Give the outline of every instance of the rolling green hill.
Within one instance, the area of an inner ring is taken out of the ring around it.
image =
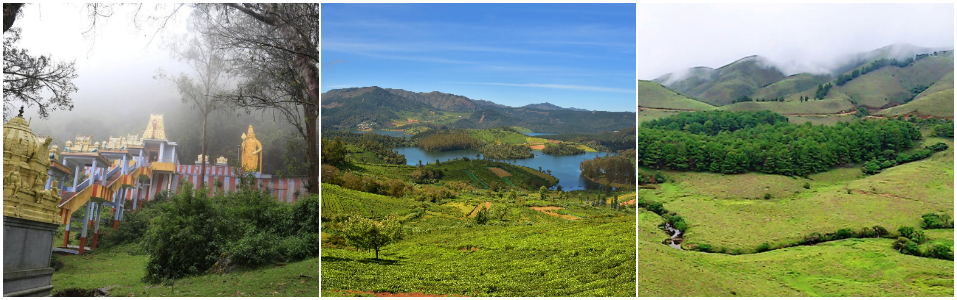
[[[378,87],[367,87],[365,88],[355,88],[332,90],[322,94],[321,127],[326,128],[344,129],[353,128],[363,122],[374,122],[381,126],[388,125],[394,120],[399,119],[397,112],[404,111],[426,112],[433,108],[418,101],[410,100],[404,97],[396,95]]]
[[[622,128],[635,126],[635,112],[582,111],[565,108],[561,109],[544,109],[529,107],[514,107],[504,106],[481,100],[473,100],[460,96],[436,92],[428,93],[417,93],[400,90],[388,90],[377,87],[366,87],[331,90],[323,94],[321,117],[320,121],[323,128],[336,129],[348,129],[355,128],[361,123],[373,123],[372,129],[393,129],[398,128],[420,130],[428,128],[456,128],[479,129],[507,126],[517,126],[537,132],[560,133],[613,131]],[[448,111],[444,109],[463,110],[459,112]],[[630,106],[622,109],[630,110]],[[411,99],[401,95],[408,95]]]
[[[951,72],[919,95],[912,102],[878,111],[875,115],[895,116],[899,115],[914,114],[922,116],[945,117],[953,118],[954,104],[954,81],[953,72]]]
[[[886,66],[863,75],[849,81],[842,86],[835,86],[827,97],[829,98],[843,94],[850,98],[855,104],[874,109],[879,108],[886,108],[908,102],[925,88],[930,86],[949,73],[953,72],[954,61],[952,51],[949,55],[931,56],[921,59],[903,68],[896,66]]]
[[[653,81],[664,85],[676,91],[680,91],[687,94],[698,94],[702,91],[696,89],[708,82],[713,81],[716,76],[715,69],[708,67],[702,67],[695,67],[678,74],[674,73],[670,73],[657,78]]]
[[[675,80],[669,75],[665,77],[659,77],[658,81],[673,89],[685,94],[690,95],[706,103],[717,106],[729,104],[735,99],[751,95],[760,88],[781,80],[785,77],[783,73],[775,67],[769,65],[765,58],[757,56],[749,56],[709,72],[703,68],[696,68],[697,72],[689,72],[692,76],[679,80]]]
[[[776,113],[784,115],[826,114],[837,114],[854,110],[855,106],[849,101],[845,99],[835,98],[823,100],[812,100],[803,102],[799,101],[771,102],[741,102],[724,106],[721,108],[730,111],[754,111],[769,110]]]
[[[761,88],[755,92],[749,97],[756,99],[771,99],[781,97],[787,98],[792,95],[815,89],[818,84],[821,84],[829,81],[830,77],[826,75],[818,75],[806,73],[802,73],[789,76],[781,80]]]
[[[435,91],[428,93],[420,93],[408,91],[400,89],[394,89],[386,88],[385,90],[391,93],[413,100],[421,102],[440,110],[447,111],[473,111],[481,109],[479,105],[473,102],[473,100],[466,97],[452,94]]]
[[[687,97],[669,89],[656,82],[639,80],[637,86],[637,106],[644,108],[653,108],[683,110],[710,110],[715,108],[706,103],[695,100]]]

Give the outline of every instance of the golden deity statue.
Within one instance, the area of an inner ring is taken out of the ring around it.
[[[255,137],[252,125],[250,125],[247,132],[242,136],[243,140],[241,150],[242,154],[241,161],[242,168],[244,171],[257,172],[261,172],[262,150],[262,144]]]

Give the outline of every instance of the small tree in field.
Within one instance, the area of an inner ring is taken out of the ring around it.
[[[539,192],[540,190],[540,199],[542,200],[546,200],[547,196],[547,189],[543,186],[541,186]]]
[[[347,221],[343,234],[344,238],[352,245],[364,249],[374,249],[377,261],[379,258],[379,252],[382,247],[402,239],[403,237],[402,227],[396,216],[390,215],[385,220],[378,222],[373,220],[360,217],[354,217]]]

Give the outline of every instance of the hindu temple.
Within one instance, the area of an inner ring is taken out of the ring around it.
[[[162,115],[155,114],[150,117],[143,132],[99,141],[88,135],[76,135],[73,141],[68,141],[61,147],[34,135],[23,118],[14,118],[4,126],[4,218],[13,217],[52,225],[54,232],[58,226],[64,226],[65,236],[52,247],[55,252],[79,254],[96,249],[101,226],[121,227],[125,212],[142,209],[143,203],[154,200],[164,192],[175,193],[189,185],[196,187],[200,185],[201,167],[206,166],[205,180],[209,193],[238,191],[243,184],[269,192],[279,201],[294,202],[301,195],[306,195],[305,178],[275,178],[268,174],[262,174],[262,144],[256,137],[251,124],[244,135],[235,138],[242,141],[239,165],[229,165],[227,159],[221,156],[213,161],[201,155],[188,164],[177,154],[178,144],[167,139]],[[101,214],[104,209],[114,212],[106,220]],[[8,245],[5,239],[5,267]]]

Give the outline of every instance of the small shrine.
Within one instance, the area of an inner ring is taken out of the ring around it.
[[[50,137],[40,138],[33,133],[27,121],[22,116],[24,109],[20,108],[20,114],[3,125],[3,188],[4,270],[3,296],[49,296],[52,289],[52,276],[54,269],[50,267],[53,239],[57,228],[58,212],[57,206],[61,199],[55,184],[51,183],[50,168],[51,162]]]

